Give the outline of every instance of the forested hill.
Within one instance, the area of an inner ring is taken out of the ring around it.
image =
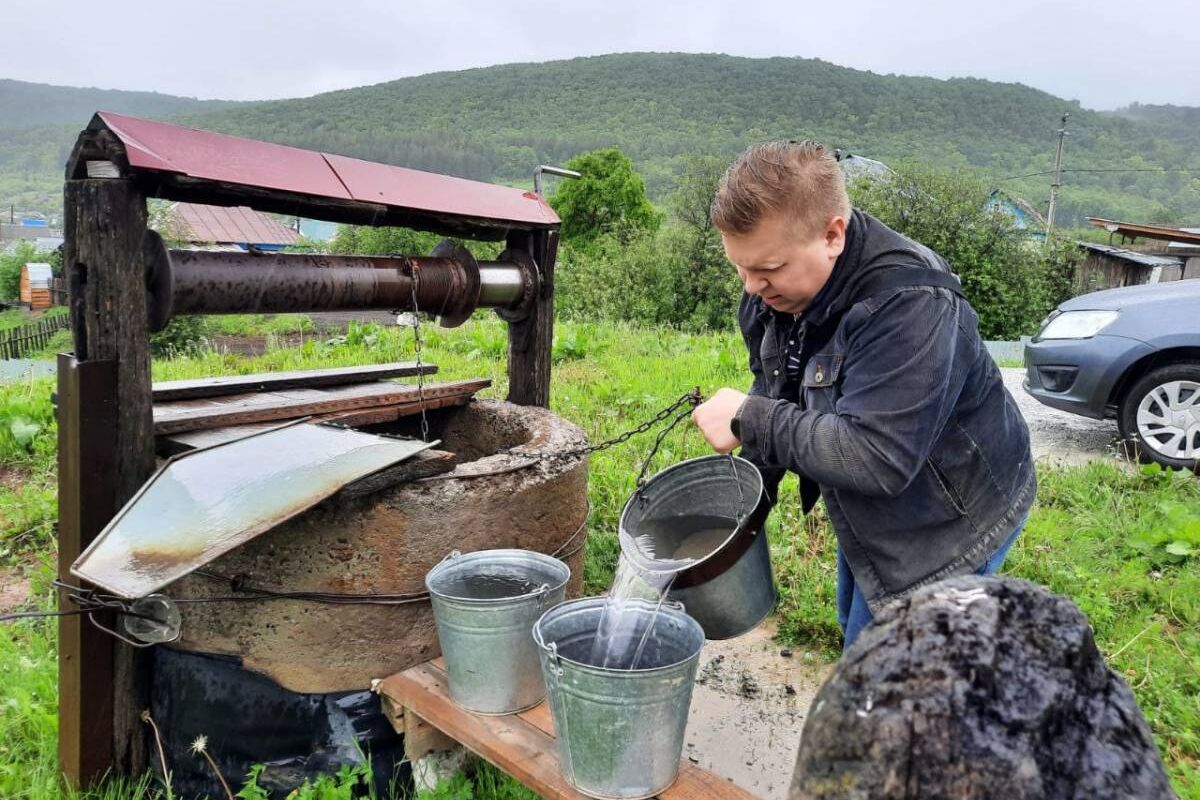
[[[82,127],[95,111],[101,109],[119,109],[126,113],[138,116],[157,117],[200,111],[209,111],[234,105],[231,101],[213,100],[200,100],[152,92],[109,90],[31,83],[0,78],[0,129],[13,128],[25,128],[42,125],[69,124]]]
[[[1180,126],[1131,114],[1099,113],[1026,86],[979,80],[884,76],[804,58],[747,59],[721,55],[621,54],[537,64],[517,64],[428,75],[300,99],[244,104],[214,111],[188,112],[177,118],[196,126],[482,179],[527,182],[534,164],[560,162],[578,151],[617,144],[633,157],[655,196],[669,190],[688,153],[733,155],[748,143],[769,138],[813,136],[837,147],[893,163],[919,161],[947,167],[971,167],[994,179],[1050,170],[1060,114],[1070,110],[1072,134],[1067,144],[1066,167],[1115,169],[1200,168],[1200,157],[1189,138],[1174,134]],[[1200,218],[1200,172],[1068,172],[1060,205],[1069,220],[1092,214],[1163,220]],[[1044,207],[1049,178],[1039,176],[1000,184]],[[0,196],[8,174],[5,151],[29,157],[30,140],[8,149],[0,130]]]
[[[1163,138],[1192,148],[1193,155],[1200,152],[1200,108],[1194,107],[1167,105],[1156,105],[1135,103],[1108,114],[1129,119],[1142,123],[1154,134]]]

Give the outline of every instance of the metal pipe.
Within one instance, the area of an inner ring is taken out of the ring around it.
[[[580,172],[550,165],[540,165],[535,168],[534,175],[534,191],[539,195],[543,195],[543,186],[542,175],[547,174],[560,177],[577,179],[583,177]]]
[[[510,307],[519,302],[523,297],[525,289],[524,277],[520,268],[503,262],[480,262],[480,284],[479,305],[485,307]]]
[[[258,255],[249,253],[188,250],[169,250],[166,255],[168,276],[154,302],[169,304],[161,310],[163,319],[178,314],[279,313],[366,309],[413,310],[415,296],[417,309],[443,318],[450,325],[458,324],[477,307],[516,308],[523,300],[529,284],[520,265],[508,261],[477,262],[464,250],[455,251],[459,257],[376,257],[287,254]]]

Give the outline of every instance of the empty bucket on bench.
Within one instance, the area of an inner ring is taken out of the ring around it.
[[[592,645],[607,600],[601,597],[569,601],[550,609],[534,627],[559,747],[561,769],[565,777],[583,794],[608,800],[633,800],[651,797],[671,786],[678,774],[690,702],[705,631],[676,603],[657,604],[640,600],[629,600],[624,613],[638,615],[631,639],[638,640],[652,626],[635,670],[622,663],[605,668],[588,664]]]
[[[465,708],[483,714],[508,714],[532,707],[544,698],[546,691],[539,667],[537,649],[531,637],[532,626],[545,610],[562,601],[571,570],[561,561],[540,553],[514,549],[500,549],[461,554],[456,551],[430,570],[425,578],[445,663],[451,699]]]

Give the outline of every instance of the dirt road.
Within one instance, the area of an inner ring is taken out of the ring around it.
[[[1090,419],[1054,409],[1041,404],[1022,389],[1025,372],[1024,368],[1001,368],[1004,383],[1014,397],[1030,429],[1033,457],[1038,460],[1067,465],[1079,465],[1097,458],[1117,459],[1118,430],[1115,421]]]

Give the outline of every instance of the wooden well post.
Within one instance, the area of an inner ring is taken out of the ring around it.
[[[144,255],[147,237],[145,198],[130,180],[117,178],[89,179],[69,176],[64,191],[65,236],[64,269],[68,277],[75,354],[59,356],[58,374],[59,466],[59,577],[74,584],[69,566],[155,469]],[[63,775],[73,785],[87,785],[110,768],[121,774],[137,774],[145,769],[144,725],[139,719],[147,688],[144,654],[104,633],[82,616],[60,617],[59,671],[60,687],[59,757]],[[59,607],[69,611],[71,603],[62,596]]]

